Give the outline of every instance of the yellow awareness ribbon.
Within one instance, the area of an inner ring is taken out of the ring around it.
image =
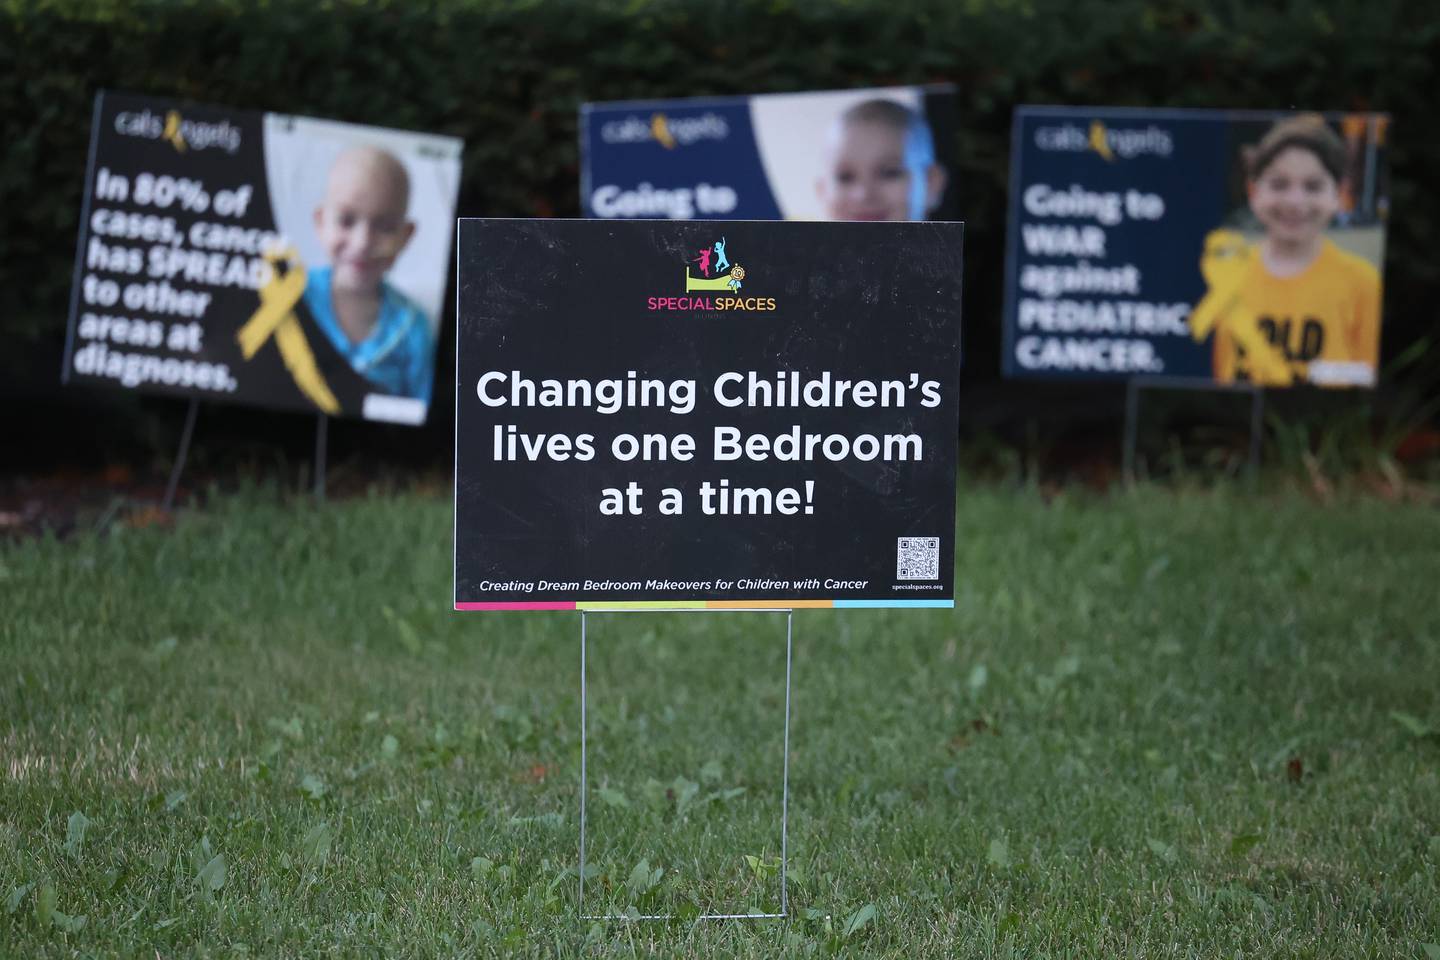
[[[677,144],[669,128],[667,117],[662,113],[654,113],[651,120],[651,130],[653,138],[667,149],[674,149]]]
[[[318,368],[315,358],[293,309],[303,295],[308,277],[294,248],[266,253],[265,258],[270,266],[270,278],[259,290],[260,306],[236,334],[243,358],[248,362],[273,335],[285,366],[302,392],[327,414],[334,415],[340,413],[340,405]],[[282,273],[282,262],[286,268]]]
[[[167,113],[164,129],[162,133],[162,139],[170,141],[178,152],[184,152],[188,147],[180,128],[181,116],[178,111],[172,110]]]
[[[1288,385],[1294,380],[1294,372],[1281,351],[1267,339],[1260,329],[1254,311],[1245,304],[1240,294],[1247,274],[1259,252],[1237,230],[1217,229],[1206,235],[1200,268],[1209,289],[1191,313],[1188,321],[1192,337],[1200,343],[1212,334],[1229,336],[1243,351],[1253,381],[1263,385]]]
[[[1108,140],[1108,133],[1104,123],[1098,120],[1093,120],[1089,129],[1089,146],[1105,160],[1114,162],[1114,155]]]

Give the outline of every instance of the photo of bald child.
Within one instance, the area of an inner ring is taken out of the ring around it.
[[[428,404],[432,389],[435,343],[426,311],[384,279],[414,235],[417,226],[409,217],[410,179],[404,165],[390,152],[373,146],[357,146],[344,150],[330,166],[323,197],[313,213],[315,233],[329,264],[309,269],[303,299],[315,321],[338,352],[382,394],[414,398]]]
[[[923,113],[889,98],[873,98],[852,105],[837,117],[830,131],[815,188],[827,219],[841,221],[916,221],[930,218],[941,203],[947,182],[947,172],[937,159],[934,137]]]

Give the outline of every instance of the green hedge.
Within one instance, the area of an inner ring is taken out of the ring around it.
[[[1394,113],[1392,221],[1386,269],[1386,356],[1431,337],[1440,264],[1440,138],[1432,112],[1440,50],[1440,22],[1430,4],[1407,0],[1297,0],[1269,3],[1210,0],[894,0],[750,0],[604,3],[480,0],[375,3],[110,0],[0,3],[0,333],[50,342],[64,324],[93,93],[108,88],[452,134],[467,141],[461,207],[463,215],[578,216],[576,107],[585,100],[800,90],[949,80],[959,85],[959,179],[968,231],[967,345],[982,371],[998,365],[998,317],[1010,119],[1017,103],[1058,103],[1240,108],[1386,109]]]

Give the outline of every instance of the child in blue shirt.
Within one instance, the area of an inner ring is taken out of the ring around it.
[[[354,369],[374,385],[377,392],[429,401],[432,387],[435,346],[427,316],[420,307],[383,279],[415,232],[415,224],[408,219],[409,178],[402,164],[390,152],[372,147],[358,147],[343,152],[330,169],[325,196],[314,214],[315,230],[331,264],[308,271],[304,300],[319,327]]]

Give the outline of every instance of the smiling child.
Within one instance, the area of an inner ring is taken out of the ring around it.
[[[390,152],[374,147],[356,147],[341,153],[330,169],[324,198],[313,214],[316,232],[330,264],[309,270],[304,299],[316,321],[338,351],[381,393],[429,401],[433,376],[434,343],[425,311],[383,279],[414,234],[415,225],[408,217],[410,182],[404,166]]]
[[[1378,270],[1364,259],[1341,249],[1325,235],[1340,208],[1341,185],[1345,181],[1347,152],[1341,140],[1318,115],[1302,115],[1276,123],[1246,155],[1248,205],[1265,234],[1257,245],[1225,249],[1210,238],[1202,266],[1212,290],[1192,316],[1192,331],[1200,338],[1214,328],[1213,369],[1217,382],[1248,381],[1271,387],[1306,381],[1324,385],[1373,385],[1378,356],[1381,285]]]

